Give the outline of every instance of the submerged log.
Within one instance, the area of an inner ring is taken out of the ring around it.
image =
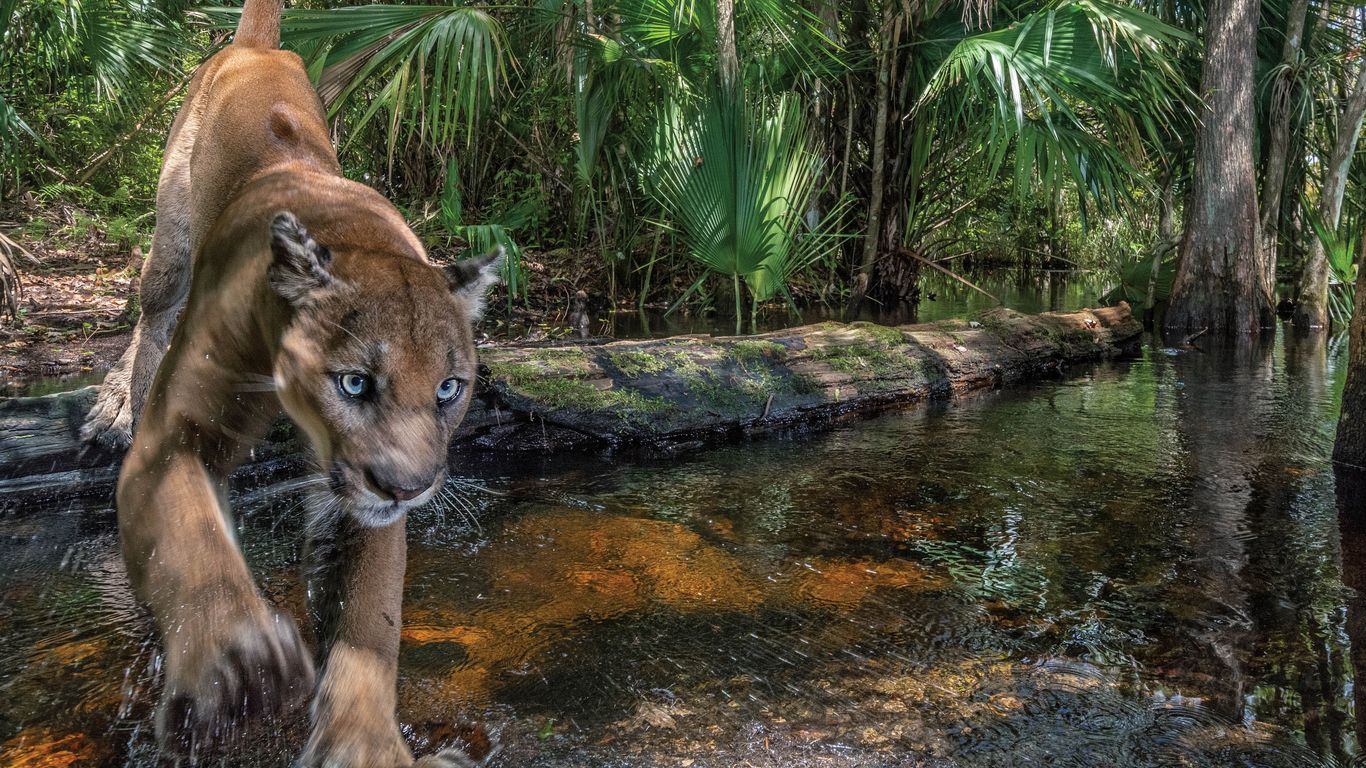
[[[955,320],[893,328],[866,323],[823,323],[748,337],[691,336],[558,347],[496,347],[481,350],[481,388],[457,437],[456,444],[475,450],[536,451],[638,447],[676,451],[730,436],[793,426],[819,426],[845,414],[867,413],[1009,385],[1057,371],[1067,364],[1116,356],[1136,343],[1143,329],[1125,304],[1111,308],[1031,315],[995,308],[970,321]],[[108,492],[118,457],[81,446],[76,433],[96,390],[92,387],[57,395],[0,400],[0,495],[60,486],[72,492]],[[254,452],[248,471],[262,471],[301,453],[294,431],[282,425]]]

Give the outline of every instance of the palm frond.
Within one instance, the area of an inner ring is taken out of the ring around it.
[[[668,214],[687,245],[689,255],[713,272],[743,279],[756,302],[768,300],[782,290],[790,277],[830,251],[837,236],[829,226],[840,217],[827,217],[826,227],[803,236],[802,215],[809,200],[820,188],[821,155],[807,128],[806,116],[795,96],[783,96],[772,106],[742,104],[722,93],[714,93],[704,104],[689,108],[674,102],[664,109],[659,121],[652,167],[645,169],[646,189]]]
[[[119,98],[141,79],[157,72],[169,72],[177,69],[179,57],[185,52],[185,39],[154,10],[144,9],[136,12],[122,4],[99,5],[82,3],[80,45],[81,57],[88,63],[96,85],[98,95],[105,98]]]
[[[318,90],[333,115],[352,99],[373,93],[360,121],[352,126],[357,131],[382,112],[389,116],[388,137],[391,152],[406,129],[437,145],[450,144],[461,127],[470,141],[475,122],[507,78],[509,48],[503,24],[486,9],[474,6],[400,5],[375,4],[328,9],[286,9],[281,28],[282,44],[304,55],[311,71],[318,74]],[[240,16],[239,8],[210,8],[201,10],[214,27],[232,28]]]
[[[1133,160],[1142,152],[1143,137],[1155,135],[1190,115],[1189,99],[1173,64],[1172,47],[1190,40],[1189,35],[1141,12],[1097,0],[1080,0],[1024,16],[1008,27],[962,37],[941,61],[913,110],[920,111],[934,103],[965,128],[976,132],[993,171],[1002,168],[1011,151],[1015,151],[1017,187],[1037,181],[1054,188],[1068,180],[1096,204],[1111,206],[1129,189],[1135,176]]]
[[[0,62],[22,50],[25,56],[36,57],[42,67],[62,76],[90,77],[98,98],[119,99],[150,76],[177,69],[180,57],[187,51],[187,41],[162,13],[151,7],[139,8],[123,2],[106,0],[101,2],[43,3],[28,4],[8,3],[2,8],[4,27],[0,27]]]

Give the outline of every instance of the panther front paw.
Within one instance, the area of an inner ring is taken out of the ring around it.
[[[131,443],[133,420],[129,382],[127,373],[116,369],[110,373],[100,388],[98,397],[81,428],[81,440],[115,451],[126,450]]]
[[[300,768],[410,768],[477,768],[481,763],[472,759],[458,748],[448,748],[415,761],[395,726],[387,732],[367,735],[363,731],[341,729],[315,730],[299,762]]]
[[[475,761],[460,750],[455,748],[449,748],[437,753],[423,757],[414,763],[414,768],[477,768],[481,763]]]
[[[383,718],[360,712],[351,712],[328,720],[319,727],[315,727],[299,761],[299,768],[405,768],[413,764],[412,755],[391,717]]]
[[[157,732],[163,746],[177,752],[217,747],[236,738],[250,719],[283,713],[302,704],[312,691],[314,674],[312,662],[292,620],[272,611],[263,611],[261,616],[239,622],[230,630],[206,640],[209,647],[186,647],[180,659],[168,659],[168,677],[157,718]]]

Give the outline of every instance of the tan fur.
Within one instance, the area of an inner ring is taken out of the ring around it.
[[[116,445],[138,423],[118,486],[119,525],[125,559],[136,594],[150,607],[165,641],[164,687],[157,729],[167,746],[196,750],[232,739],[253,717],[286,711],[314,695],[314,667],[291,619],[270,609],[258,592],[234,538],[225,489],[227,475],[282,409],[303,429],[325,474],[310,523],[316,613],[326,618],[312,731],[302,766],[405,766],[413,763],[394,720],[395,684],[404,562],[403,522],[407,511],[429,499],[443,479],[449,435],[466,410],[477,363],[470,325],[497,261],[488,258],[462,270],[435,269],[395,208],[370,188],[342,179],[321,108],[297,55],[268,48],[278,34],[278,1],[249,0],[240,33],[249,37],[212,57],[197,73],[168,143],[158,196],[158,225],[143,279],[143,314],[132,347],[107,382],[86,429],[88,438]],[[373,377],[373,396],[359,400],[340,391],[338,374],[357,370]],[[466,383],[460,396],[443,406],[434,393],[450,377]],[[422,765],[462,765],[463,755],[450,750],[421,760]]]

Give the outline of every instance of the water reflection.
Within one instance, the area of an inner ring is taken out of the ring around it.
[[[435,724],[479,721],[499,733],[501,766],[704,765],[1295,765],[1347,764],[1360,749],[1356,674],[1366,662],[1366,607],[1354,591],[1366,585],[1366,525],[1360,494],[1327,464],[1345,357],[1330,339],[1288,336],[1257,348],[1145,351],[1139,360],[1100,366],[1073,380],[850,424],[830,433],[762,440],[668,461],[470,456],[458,459],[455,472],[499,493],[462,488],[478,526],[452,508],[413,518],[400,680],[401,717],[422,740]],[[148,718],[158,681],[149,625],[128,601],[108,507],[55,498],[49,506],[5,509],[0,522],[0,643],[0,765],[82,765],[156,765]],[[298,614],[296,489],[243,492],[242,540],[271,600]],[[281,724],[233,757],[232,764],[286,765],[297,746],[298,723]]]
[[[915,305],[907,304],[880,306],[870,300],[864,303],[855,319],[895,325],[965,317],[996,306],[1005,306],[1022,312],[1067,311],[1103,305],[1099,298],[1112,286],[1112,279],[1104,271],[1050,270],[991,271],[967,276],[983,293],[940,273],[928,270],[921,277],[921,301]],[[658,337],[693,333],[724,335],[734,334],[734,317],[708,313],[676,314],[665,317],[658,312],[617,313],[591,325],[591,333],[619,338]],[[842,320],[842,305],[823,307],[817,305],[806,308],[799,317],[775,306],[765,310],[758,318],[760,332],[827,320]]]

